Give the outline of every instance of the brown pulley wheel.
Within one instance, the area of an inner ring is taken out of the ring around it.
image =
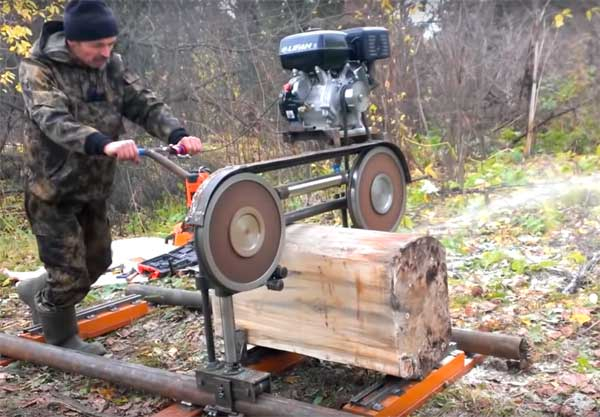
[[[283,245],[285,230],[283,213],[279,198],[272,187],[257,175],[249,173],[240,173],[232,176],[219,185],[210,198],[205,215],[205,221],[199,236],[200,259],[205,272],[222,287],[233,292],[247,291],[265,284],[278,265]]]
[[[352,169],[348,185],[347,202],[350,216],[355,227],[383,231],[395,231],[400,223],[406,207],[406,179],[403,168],[399,158],[390,148],[383,146],[378,146],[369,150],[358,158]]]

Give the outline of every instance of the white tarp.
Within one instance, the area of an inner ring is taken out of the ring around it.
[[[117,284],[121,283],[126,284],[125,279],[117,278],[121,273],[126,274],[133,270],[137,270],[137,266],[140,262],[166,253],[174,249],[174,245],[165,243],[164,238],[154,237],[139,237],[135,238],[116,240],[111,243],[113,261],[108,272],[102,275],[92,287],[96,287]],[[21,272],[5,269],[1,271],[2,273],[10,278],[20,281],[37,277],[45,272],[44,266],[32,271]],[[146,282],[148,279],[141,275],[139,275],[130,282]],[[110,271],[122,265],[119,271],[111,272]]]

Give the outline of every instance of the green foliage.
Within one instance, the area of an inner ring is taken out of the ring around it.
[[[154,207],[138,210],[129,215],[124,227],[128,235],[136,235],[145,234],[166,236],[171,233],[175,224],[184,220],[186,214],[186,210],[183,197],[169,196],[162,200],[156,203]]]
[[[544,220],[535,215],[529,214],[517,218],[516,221],[517,225],[521,226],[525,233],[533,235],[543,235],[546,231],[546,226]]]
[[[554,204],[550,204],[548,203],[539,208],[529,211],[527,211],[516,217],[514,217],[512,222],[513,226],[518,228],[524,234],[538,236],[542,236],[548,232],[557,228],[563,220],[563,215]]]
[[[562,105],[569,102],[581,94],[586,87],[588,82],[587,78],[580,78],[576,72],[567,77],[550,79],[543,84],[540,93],[540,110],[551,112],[557,109]]]
[[[583,126],[573,126],[575,127],[557,125],[549,128],[545,131],[538,133],[539,149],[545,152],[556,153],[567,151],[571,151],[577,153],[586,153],[593,152],[597,145],[597,138]]]
[[[0,199],[0,269],[5,268],[13,270],[28,270],[35,269],[39,266],[39,262],[37,258],[37,247],[35,238],[29,228],[28,222],[23,212],[23,202],[21,196],[10,196]]]
[[[464,241],[465,237],[464,233],[459,233],[461,234],[449,235],[445,236],[440,239],[441,242],[446,249],[446,250],[451,252],[455,254],[460,254],[464,255],[468,253]]]
[[[504,260],[507,259],[507,255],[502,251],[498,250],[488,251],[482,253],[480,261],[481,266],[486,269],[495,264],[499,263]]]
[[[500,132],[498,136],[498,138],[503,144],[507,145],[511,145],[513,141],[517,139],[522,133],[518,131],[511,128],[503,128]]]
[[[523,185],[527,184],[527,175],[523,168],[514,165],[515,160],[520,160],[523,154],[517,150],[499,152],[484,160],[473,163],[474,169],[469,171],[465,177],[465,188],[487,188],[491,186],[508,186]]]
[[[539,344],[544,343],[545,339],[545,332],[541,325],[537,323],[528,326],[527,331],[528,329],[528,338],[535,344]]]
[[[590,173],[596,171],[600,165],[600,157],[597,155],[583,155],[577,162],[577,166],[582,172],[586,173]]]
[[[600,370],[597,366],[594,365],[594,361],[590,360],[590,359],[586,354],[582,353],[576,358],[575,363],[575,370],[580,373],[595,372]]]
[[[439,158],[442,152],[448,152],[451,148],[449,143],[445,140],[441,131],[437,129],[430,129],[426,135],[417,134],[414,136],[414,140],[407,141],[411,153],[419,163],[422,166],[427,166],[436,162]]]

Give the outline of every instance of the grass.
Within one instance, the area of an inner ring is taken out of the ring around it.
[[[5,268],[20,271],[35,269],[40,266],[37,258],[37,249],[35,238],[29,229],[29,225],[23,211],[23,202],[21,196],[4,196],[0,201],[0,270]],[[0,273],[0,285],[4,281]]]

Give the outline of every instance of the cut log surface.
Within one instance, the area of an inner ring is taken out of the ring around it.
[[[405,378],[418,378],[427,374],[445,355],[450,340],[451,328],[448,304],[447,274],[444,247],[432,237],[313,225],[294,225],[287,228],[285,247],[281,262],[289,271],[283,292],[270,291],[264,288],[233,295],[236,327],[247,330],[249,343],[303,354],[317,358],[366,368]],[[217,299],[213,311],[218,312]]]

